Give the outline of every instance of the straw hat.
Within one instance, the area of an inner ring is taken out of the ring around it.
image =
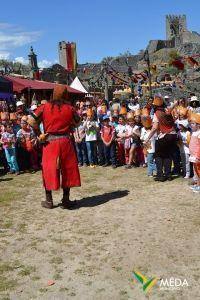
[[[186,117],[188,113],[188,109],[184,107],[180,107],[179,110],[179,115]]]
[[[127,120],[135,119],[134,118],[134,113],[132,112],[128,112],[127,115]]]
[[[17,120],[17,114],[15,113],[10,113],[10,120],[14,120],[12,121]]]
[[[148,108],[143,108],[141,111],[141,115],[144,116],[149,116],[150,114],[150,112]]]
[[[138,109],[134,112],[134,116],[140,116],[141,115],[141,111],[142,110]]]
[[[190,122],[192,122],[196,123],[200,125],[200,113],[192,113],[190,118]]]
[[[162,97],[160,96],[155,96],[153,101],[153,105],[158,106],[162,106],[164,102]]]
[[[1,116],[1,120],[5,120],[3,121],[8,120],[9,120],[9,113],[7,112],[2,112],[0,114]]]
[[[142,124],[145,128],[150,128],[152,125],[152,120],[150,116],[142,116],[141,120]]]
[[[57,84],[55,84],[53,92],[53,100],[57,101],[62,100],[67,100],[68,98],[68,93],[67,89],[65,85]]]
[[[122,107],[120,110],[119,114],[122,115],[126,115],[127,114],[127,110],[126,107]]]

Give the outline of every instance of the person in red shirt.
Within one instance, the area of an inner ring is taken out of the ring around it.
[[[110,165],[110,161],[112,163],[112,167],[115,168],[117,167],[116,160],[116,154],[115,135],[115,130],[114,126],[112,126],[111,127],[109,118],[106,114],[103,118],[103,125],[101,131],[101,138],[104,144],[104,153],[106,162],[103,166],[105,167]]]
[[[42,201],[41,205],[46,208],[53,208],[52,190],[58,190],[60,187],[60,174],[62,179],[61,187],[63,188],[63,197],[61,207],[70,209],[75,206],[75,201],[69,201],[70,187],[81,186],[80,176],[78,166],[77,158],[74,145],[72,138],[72,128],[78,125],[80,119],[76,112],[74,107],[68,103],[68,95],[67,90],[63,85],[55,85],[52,101],[44,104],[37,108],[30,119],[29,124],[34,119],[40,122],[43,122],[44,132],[39,138],[44,142],[43,146],[42,165],[43,182],[46,194],[46,201]]]

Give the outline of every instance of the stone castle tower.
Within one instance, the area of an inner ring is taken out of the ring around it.
[[[61,43],[60,41],[58,47],[59,57],[59,61],[60,65],[64,67],[65,68],[67,68],[67,45],[65,41],[61,41]]]
[[[155,52],[161,49],[166,48],[171,48],[190,47],[194,47],[190,44],[196,44],[200,45],[200,35],[198,32],[194,31],[189,31],[187,28],[186,15],[166,15],[166,40],[151,40],[149,43],[148,48],[149,52]]]
[[[181,37],[183,33],[187,31],[186,16],[187,15],[167,15],[166,18],[166,39],[169,40],[174,39],[172,38],[177,38]]]

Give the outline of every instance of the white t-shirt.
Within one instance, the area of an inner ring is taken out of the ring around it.
[[[116,131],[117,137],[122,138],[124,137],[125,138],[121,140],[120,143],[123,144],[124,144],[125,140],[126,126],[127,125],[118,124],[115,129]]]
[[[86,134],[85,139],[86,143],[88,141],[96,141],[97,139],[97,132],[99,127],[98,122],[94,121],[86,121],[83,126],[86,130]]]
[[[155,134],[151,137],[150,142],[150,146],[151,147],[147,148],[147,152],[150,153],[155,153],[155,148],[156,134]],[[141,130],[141,135],[140,139],[143,141],[144,141],[148,138],[151,131],[150,129],[145,129],[144,126]]]
[[[179,134],[181,138],[182,142],[182,144],[180,146],[180,152],[182,153],[184,152],[185,154],[189,154],[189,145],[187,143],[187,139],[189,134],[190,136],[190,132],[189,131],[183,132],[180,131]]]
[[[120,137],[125,134],[126,130],[126,125],[118,124],[115,129],[118,136]]]

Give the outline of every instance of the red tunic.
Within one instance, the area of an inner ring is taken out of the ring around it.
[[[60,175],[62,176],[61,188],[67,188],[81,185],[77,159],[74,144],[70,137],[66,136],[47,142],[43,147],[42,164],[43,180],[44,186],[46,190],[58,190],[60,187]],[[67,104],[63,104],[60,108],[56,105],[52,105],[51,103],[47,103],[42,105],[35,111],[35,115],[38,116],[43,123],[44,128],[44,132],[55,135],[67,135],[71,133],[71,128],[73,124],[73,118],[75,114],[75,110],[71,105]]]

